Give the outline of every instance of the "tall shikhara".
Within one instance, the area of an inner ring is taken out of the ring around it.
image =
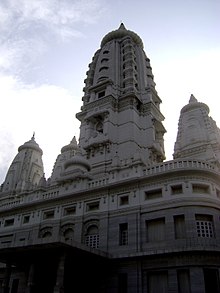
[[[133,166],[150,165],[154,163],[162,162],[165,158],[163,137],[165,130],[162,124],[163,116],[160,111],[160,105],[161,101],[155,89],[155,85],[149,59],[146,55],[143,49],[143,43],[140,37],[135,33],[126,29],[122,23],[118,29],[107,34],[103,39],[101,43],[101,48],[96,52],[90,65],[85,82],[82,111],[76,115],[81,122],[79,145],[83,150],[95,173],[100,173],[123,169],[129,169]]]
[[[160,110],[161,100],[157,93],[149,59],[144,52],[141,38],[121,24],[119,28],[107,34],[103,39],[99,50],[95,53],[86,75],[82,109],[76,116],[81,122],[79,140],[74,136],[70,143],[62,147],[61,151],[56,160],[50,178],[45,179],[42,158],[43,152],[33,137],[18,148],[18,152],[9,168],[0,190],[0,283],[0,292],[9,293],[61,293],[81,292],[112,293],[177,293],[220,293],[219,275],[220,267],[220,131],[215,122],[209,115],[209,107],[191,95],[189,103],[183,107],[180,113],[177,137],[174,149],[174,160],[165,161],[164,142],[163,136],[166,131],[162,123],[164,118]]]

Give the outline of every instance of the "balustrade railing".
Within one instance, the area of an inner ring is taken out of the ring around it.
[[[187,169],[210,170],[214,172],[220,172],[220,170],[215,166],[205,161],[191,160],[172,160],[168,161],[143,169],[143,175],[145,176],[154,175],[171,171]],[[42,200],[54,198],[59,196],[59,190],[57,189],[55,190],[50,190],[47,192],[39,193],[39,192],[27,194],[20,197],[16,199],[12,199],[4,198],[0,200],[0,210],[3,209],[12,208],[18,206],[18,205],[32,202]],[[106,186],[109,182],[109,178],[103,179],[96,179],[88,182],[87,188],[92,188]],[[131,176],[128,178],[132,178],[132,174]]]
[[[159,164],[155,165],[144,170],[145,175],[149,175],[156,174],[164,172],[182,169],[204,169],[216,171],[219,171],[218,168],[211,164],[205,161],[189,160],[172,160]]]

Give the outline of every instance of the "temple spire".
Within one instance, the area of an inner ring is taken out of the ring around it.
[[[20,192],[29,190],[31,188],[38,186],[41,179],[44,175],[44,171],[42,159],[43,152],[39,146],[36,142],[33,134],[32,138],[26,142],[18,148],[18,153],[15,157],[11,165],[8,170],[3,186],[3,192],[14,194],[18,194]]]
[[[220,163],[220,132],[215,122],[209,115],[209,107],[204,103],[196,101],[198,100],[191,94],[188,104],[183,107],[181,111],[179,121],[178,132],[176,141],[174,149],[174,159],[196,159],[205,160],[214,163]]]

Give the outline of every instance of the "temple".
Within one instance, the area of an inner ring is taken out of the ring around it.
[[[50,178],[45,178],[42,157],[43,152],[37,143],[34,136],[18,148],[18,152],[10,166],[0,190],[0,293],[57,293],[62,292],[129,293],[220,293],[219,271],[220,267],[220,131],[215,122],[209,115],[208,105],[198,101],[192,94],[180,113],[177,137],[174,147],[173,160],[166,161],[164,146],[164,136],[166,130],[163,124],[164,117],[160,109],[161,99],[157,92],[150,61],[145,52],[143,42],[136,33],[127,29],[122,23],[119,28],[106,34],[102,40],[100,47],[95,53],[87,71],[80,112],[75,116],[81,122],[79,139],[70,133],[70,143],[62,147],[55,162]]]

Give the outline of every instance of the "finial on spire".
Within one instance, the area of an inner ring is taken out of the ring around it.
[[[34,130],[31,140],[35,140],[35,132]]]
[[[119,29],[126,30],[126,29],[122,21],[120,23]]]
[[[190,97],[189,103],[193,103],[197,102],[197,100],[192,93]]]
[[[74,136],[70,143],[78,145],[77,144],[76,137]]]

